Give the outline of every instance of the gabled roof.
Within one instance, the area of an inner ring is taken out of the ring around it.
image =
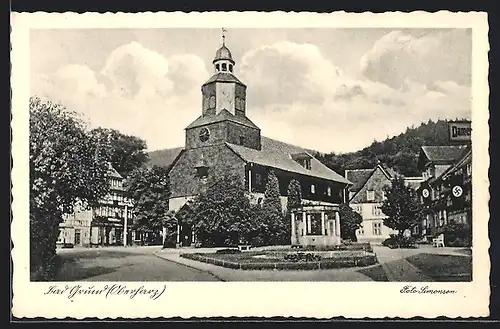
[[[438,178],[443,178],[460,168],[465,164],[471,161],[472,161],[472,148],[468,147],[464,151],[461,156],[456,162],[456,163],[451,166],[444,171]]]
[[[371,176],[375,169],[371,168],[373,169],[363,169],[345,170],[346,179],[348,179],[353,184],[350,189],[352,191],[356,192],[360,190]]]
[[[116,170],[112,165],[112,164],[108,162],[108,169],[107,176],[119,179],[123,179],[123,176],[119,174]]]
[[[168,167],[172,165],[175,160],[183,150],[183,147],[176,147],[178,148],[173,148],[154,151],[153,151],[149,153],[149,157],[148,166],[166,166]]]
[[[261,143],[262,147],[261,150],[257,150],[234,144],[227,143],[225,144],[245,161],[290,172],[297,173],[313,177],[316,177],[345,184],[351,184],[350,181],[327,167],[311,155],[311,169],[308,170],[292,159],[291,155],[299,153],[309,153],[303,148],[265,137],[261,137]]]
[[[465,146],[459,145],[455,145],[451,146],[422,146],[421,149],[418,162],[418,167],[423,169],[424,165],[429,162],[439,164],[448,164],[452,163],[458,159],[462,154],[464,150]]]
[[[189,129],[191,128],[209,124],[212,123],[224,121],[230,121],[246,126],[257,129],[260,129],[252,121],[245,116],[234,115],[225,109],[224,108],[221,112],[216,115],[207,115],[203,116],[203,115],[199,117],[184,129]]]
[[[228,72],[220,72],[215,74],[204,83],[203,86],[210,83],[215,82],[230,82],[239,84],[243,86],[247,86],[245,84],[240,81],[237,77],[232,74]]]

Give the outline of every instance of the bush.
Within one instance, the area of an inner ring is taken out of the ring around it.
[[[472,238],[472,233],[470,228],[468,225],[461,223],[452,223],[445,225],[443,232],[445,239],[445,244],[452,247],[466,247],[471,246]]]
[[[190,254],[181,254],[181,257],[211,264],[228,268],[246,270],[307,270],[330,269],[350,267],[363,267],[376,264],[378,260],[374,254],[370,254],[362,256],[351,256],[342,258],[317,260],[313,261],[305,261],[263,262],[238,262],[214,258],[204,254],[188,253]]]
[[[163,243],[163,248],[176,248],[176,242],[172,240],[165,240],[164,245]]]
[[[238,249],[228,248],[224,249],[220,249],[216,251],[216,254],[235,254],[240,253],[242,252]]]
[[[389,238],[385,239],[382,243],[382,245],[386,246],[392,249],[397,248],[416,248],[416,242],[415,238],[403,236],[404,235],[391,234]]]

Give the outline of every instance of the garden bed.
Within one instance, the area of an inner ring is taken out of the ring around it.
[[[199,261],[219,266],[236,269],[247,270],[304,270],[327,269],[350,267],[362,267],[375,264],[378,262],[375,254],[362,251],[331,251],[313,252],[320,255],[322,259],[313,261],[286,261],[284,257],[299,253],[295,252],[279,250],[279,251],[263,251],[259,252],[255,251],[245,252],[233,254],[199,253],[180,254],[184,258]]]

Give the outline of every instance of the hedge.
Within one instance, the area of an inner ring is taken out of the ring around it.
[[[306,270],[329,269],[352,267],[362,267],[377,264],[377,259],[375,254],[356,257],[351,257],[331,259],[325,259],[320,261],[304,262],[277,262],[255,263],[235,262],[208,257],[202,254],[196,253],[192,253],[188,254],[181,254],[180,256],[184,258],[194,260],[211,264],[228,268],[246,270]]]

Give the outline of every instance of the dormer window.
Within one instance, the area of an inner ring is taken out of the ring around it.
[[[222,63],[222,71],[227,71],[227,64],[226,63]]]
[[[304,152],[300,153],[299,153],[291,155],[292,159],[294,160],[306,169],[310,170],[311,168],[311,158],[312,158],[308,153]]]

